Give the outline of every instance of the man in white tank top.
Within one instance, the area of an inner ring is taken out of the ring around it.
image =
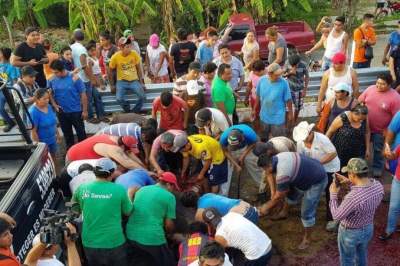
[[[325,71],[322,77],[320,89],[318,97],[317,108],[316,110],[318,115],[319,115],[323,107],[323,103],[326,102],[335,97],[335,93],[333,90],[334,86],[340,83],[345,83],[349,85],[352,89],[351,96],[352,94],[354,98],[359,96],[359,84],[357,74],[350,66],[346,66],[346,57],[344,53],[339,52],[332,57],[332,64],[331,68]]]
[[[334,25],[332,30],[329,34],[327,38],[327,43],[324,55],[323,57],[322,70],[325,71],[330,68],[332,63],[332,59],[335,54],[339,52],[346,54],[347,52],[349,37],[347,33],[344,30],[345,17],[340,16],[335,19],[333,26]]]

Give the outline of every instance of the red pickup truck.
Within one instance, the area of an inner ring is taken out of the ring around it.
[[[299,52],[304,52],[312,48],[315,43],[315,37],[314,33],[308,24],[303,21],[285,22],[256,25],[252,17],[247,14],[240,13],[231,16],[228,24],[222,32],[223,35],[226,30],[230,30],[228,37],[228,44],[233,52],[240,52],[243,44],[243,41],[248,31],[252,31],[256,33],[257,38],[260,48],[260,58],[267,60],[268,56],[268,40],[265,35],[265,30],[272,26],[276,26],[285,39],[287,43],[289,50],[295,49]]]

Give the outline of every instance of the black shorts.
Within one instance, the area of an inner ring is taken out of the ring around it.
[[[129,240],[128,241],[130,247],[129,250],[129,259],[130,265],[135,266],[147,266],[154,265],[172,266],[177,265],[173,255],[172,251],[168,248],[167,244],[163,244],[158,246],[143,245],[135,241]]]
[[[384,8],[385,3],[378,3],[376,4],[377,8]]]
[[[209,185],[212,186],[220,185],[228,181],[228,161],[225,157],[225,160],[220,164],[211,164],[211,165],[206,175],[207,176]]]
[[[89,266],[108,266],[112,265],[119,266],[129,266],[128,259],[128,246],[126,243],[118,247],[110,249],[98,248],[90,248],[84,247],[85,255]]]

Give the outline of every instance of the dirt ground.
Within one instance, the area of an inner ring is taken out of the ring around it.
[[[339,265],[339,254],[337,244],[337,233],[330,233],[325,230],[326,220],[325,197],[322,195],[317,214],[317,222],[312,235],[312,243],[309,249],[300,252],[297,247],[301,240],[303,229],[300,218],[300,204],[291,208],[288,220],[272,221],[267,218],[260,219],[260,226],[265,233],[271,238],[273,246],[273,254],[270,265],[275,266],[281,265],[300,266],[324,265],[329,266]],[[400,247],[400,236],[397,234],[390,240],[385,243],[376,238],[384,231],[386,225],[388,206],[389,202],[382,202],[376,213],[374,222],[375,226],[374,236],[369,245],[369,265],[378,266],[391,266],[400,265],[400,258],[397,252]],[[249,202],[253,201],[259,187],[255,183],[245,172],[241,178],[241,198]],[[385,201],[389,199],[391,176],[386,173],[384,178],[380,180],[385,186]],[[230,196],[234,198],[237,197],[237,175],[233,176]]]

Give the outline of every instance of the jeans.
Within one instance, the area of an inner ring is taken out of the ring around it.
[[[0,114],[3,118],[5,122],[9,125],[11,125],[15,124],[14,122],[6,111],[5,108],[6,100],[4,95],[1,91],[0,94]]]
[[[330,195],[329,188],[333,181],[334,173],[331,173],[327,172],[328,181],[327,185],[325,189],[326,209],[326,217],[327,221],[331,221],[333,220],[329,204],[330,200]]]
[[[390,200],[389,210],[388,213],[388,219],[386,229],[386,233],[389,234],[393,233],[396,230],[398,218],[400,213],[400,181],[395,177],[393,177],[391,189]]]
[[[286,136],[287,132],[287,130],[285,124],[277,125],[268,124],[261,121],[261,123],[262,131],[260,135],[261,141],[266,142],[269,140],[270,134],[272,137],[285,136]]]
[[[367,60],[369,61],[362,62],[356,63],[358,62],[353,62],[353,68],[355,69],[366,68],[370,68],[371,62],[371,60]]]
[[[340,255],[340,262],[341,266],[355,266],[353,265],[362,266],[367,265],[367,256],[368,244],[371,239],[373,235],[373,223],[358,229],[347,229],[340,225],[338,235],[338,243]]]
[[[327,70],[331,67],[332,63],[331,59],[328,58],[324,56],[322,60],[322,64],[321,69],[322,71],[326,71]]]
[[[67,150],[73,145],[74,145],[74,139],[73,128],[75,129],[78,139],[79,142],[85,139],[86,137],[84,122],[82,118],[82,112],[73,112],[69,113],[59,112],[58,115],[59,122],[63,133],[65,142],[66,142],[66,146]]]
[[[373,146],[373,166],[372,164],[373,171],[373,175],[376,176],[381,176],[383,171],[384,163],[384,159],[382,155],[382,151],[384,142],[384,138],[382,134],[380,133],[371,133],[371,139]]]
[[[129,265],[128,260],[128,244],[124,244],[118,247],[109,249],[103,248],[90,248],[84,247],[84,250],[86,257],[89,266],[108,266],[112,265],[119,266],[125,266]]]
[[[93,106],[95,107],[97,118],[103,118],[104,116],[105,111],[104,110],[104,106],[102,101],[101,96],[97,89],[92,86],[90,82],[85,82],[86,93],[88,98],[88,117],[89,119],[93,118],[94,115],[93,110]]]
[[[134,112],[140,112],[144,103],[145,99],[145,94],[141,83],[137,80],[132,81],[128,81],[118,80],[116,84],[116,97],[117,101],[120,105],[124,112],[130,112],[130,104],[125,100],[126,96],[126,91],[129,90],[136,94],[138,98],[136,104],[132,110]]]
[[[296,188],[292,188],[288,195],[287,200],[289,204],[293,204],[297,203],[300,198],[303,197],[302,201],[301,210],[301,219],[304,227],[311,227],[315,225],[315,221],[316,213],[320,198],[327,185],[328,181],[328,177],[326,175],[323,180],[316,184],[315,184],[305,191],[302,191]]]

